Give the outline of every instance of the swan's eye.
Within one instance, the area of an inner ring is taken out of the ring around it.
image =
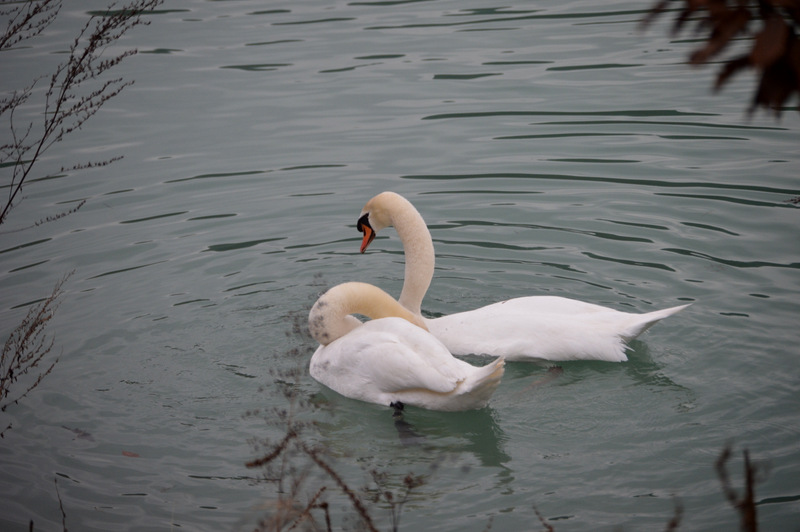
[[[364,233],[365,233],[365,228],[370,230],[372,229],[370,225],[368,220],[369,216],[369,213],[365,213],[361,218],[360,217],[357,223],[357,228],[359,232]]]

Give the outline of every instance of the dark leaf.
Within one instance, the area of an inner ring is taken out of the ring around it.
[[[763,69],[767,68],[780,58],[786,51],[790,31],[788,26],[784,20],[773,13],[769,18],[765,20],[762,30],[757,34],[754,45],[750,54],[750,58],[752,65],[758,68]]]
[[[709,17],[713,27],[712,31],[706,46],[692,53],[690,57],[690,63],[695,64],[704,63],[718,54],[729,44],[732,39],[746,28],[750,18],[749,11],[742,7],[732,10],[725,10],[716,15],[712,12]]]
[[[729,78],[730,78],[741,70],[750,67],[750,58],[747,54],[727,62],[721,69],[717,77],[714,90],[720,90],[723,84],[727,82]]]
[[[751,113],[757,106],[761,106],[774,110],[777,115],[781,108],[791,95],[794,92],[798,89],[796,82],[797,78],[792,69],[785,55],[764,70],[755,96],[750,109]]]

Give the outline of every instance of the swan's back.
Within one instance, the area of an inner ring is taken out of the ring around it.
[[[581,360],[626,361],[626,342],[632,340],[660,320],[683,309],[686,305],[643,314],[627,313],[592,304],[566,298],[547,296],[533,296],[513,299],[493,304],[474,310],[425,321],[428,328],[454,354],[484,354],[504,357],[508,360],[541,360],[556,361]]]

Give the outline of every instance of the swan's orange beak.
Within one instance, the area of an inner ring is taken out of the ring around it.
[[[357,229],[364,234],[362,241],[360,249],[360,253],[364,253],[369,245],[374,239],[376,235],[376,233],[370,225],[368,220],[369,214],[367,213],[360,218],[357,223]]]
[[[369,245],[375,238],[376,234],[370,227],[366,226],[364,229],[364,234],[361,246],[359,251],[363,254],[366,250]]]

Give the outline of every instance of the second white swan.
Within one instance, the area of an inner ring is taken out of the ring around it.
[[[421,302],[433,278],[435,258],[432,238],[423,218],[409,201],[394,192],[384,192],[369,200],[360,214],[356,228],[364,234],[360,250],[363,254],[380,229],[393,226],[402,240],[405,254],[405,279],[399,303],[423,320],[429,331],[454,354],[484,354],[504,357],[508,360],[538,360],[555,361],[578,360],[626,361],[627,342],[635,338],[660,320],[687,307],[683,305],[643,314],[628,313],[572,299],[554,296],[528,296],[495,303],[478,309],[426,320],[421,314]]]
[[[370,284],[351,282],[334,286],[319,298],[309,313],[309,332],[321,344],[310,360],[310,374],[316,380],[346,397],[388,406],[397,403],[444,411],[470,410],[484,407],[497,387],[504,372],[504,362],[501,358],[483,367],[476,367],[452,356],[445,346],[426,330],[422,320],[402,306],[386,292]],[[363,323],[351,314],[359,314],[374,318]]]

